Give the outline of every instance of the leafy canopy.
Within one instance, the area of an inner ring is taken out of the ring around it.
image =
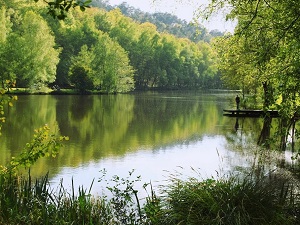
[[[50,1],[42,0],[48,4],[48,13],[54,18],[61,20],[65,19],[67,17],[66,13],[72,8],[79,7],[81,11],[85,11],[86,8],[89,8],[89,4],[93,1],[91,0],[58,0]],[[37,2],[40,0],[35,0],[33,1]]]

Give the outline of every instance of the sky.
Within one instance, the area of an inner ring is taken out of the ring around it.
[[[200,6],[202,3],[203,5],[207,4],[207,0],[109,0],[109,4],[113,5],[117,5],[123,2],[127,2],[127,4],[143,11],[152,13],[157,12],[165,12],[170,13],[177,16],[178,18],[183,19],[189,22],[194,18],[194,13]],[[221,13],[216,16],[212,18],[208,21],[199,20],[199,23],[203,24],[209,31],[216,29],[223,32],[233,32],[234,28],[234,22],[226,22],[224,17]]]

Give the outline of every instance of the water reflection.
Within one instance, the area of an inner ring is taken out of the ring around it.
[[[176,172],[180,172],[182,176],[189,176],[194,175],[194,169],[201,173],[202,178],[210,177],[213,175],[217,175],[216,171],[225,172],[231,169],[225,161],[227,161],[228,154],[224,148],[225,139],[221,136],[210,137],[204,136],[203,140],[174,146],[172,147],[157,149],[154,152],[143,149],[121,156],[110,157],[89,163],[76,168],[70,167],[64,168],[59,175],[52,179],[52,184],[55,188],[63,178],[64,186],[71,187],[71,179],[66,179],[66,177],[73,177],[76,183],[84,181],[84,187],[88,189],[94,178],[98,179],[102,175],[99,171],[106,169],[107,173],[107,177],[111,177],[116,174],[121,177],[125,177],[128,176],[128,171],[134,169],[136,175],[141,175],[144,182],[151,182],[155,187],[166,183],[170,174],[174,174]],[[103,189],[103,183],[96,183],[93,186],[92,192],[95,194],[101,194]],[[160,154],[156,154],[158,150]]]
[[[172,171],[179,166],[185,168],[196,167],[203,171],[203,176],[210,175],[219,169],[221,160],[233,157],[241,162],[242,157],[237,150],[232,151],[232,144],[243,149],[243,144],[255,141],[263,123],[258,119],[239,119],[222,117],[222,109],[231,107],[233,95],[215,94],[166,92],[166,93],[151,92],[121,95],[69,96],[20,96],[14,107],[9,109],[7,122],[3,128],[4,132],[1,138],[0,152],[2,156],[0,163],[4,164],[13,156],[19,153],[26,142],[30,141],[34,129],[47,123],[51,125],[57,124],[62,135],[67,135],[71,140],[67,142],[56,159],[43,159],[38,162],[32,171],[33,176],[40,176],[49,171],[54,183],[62,177],[66,181],[74,177],[74,181],[80,182],[99,177],[99,169],[106,168],[109,173],[121,175],[133,169],[147,180],[161,180],[165,170]],[[223,169],[228,170],[236,165],[229,160],[224,160],[227,162],[222,165]]]
[[[240,119],[236,118],[235,126],[234,126],[236,133],[238,131],[239,127],[239,120]]]

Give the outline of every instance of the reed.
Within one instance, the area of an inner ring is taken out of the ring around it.
[[[240,225],[255,224],[259,225],[274,224],[298,224],[299,220],[295,214],[291,214],[291,208],[299,208],[295,201],[295,197],[299,199],[294,186],[290,185],[288,180],[281,178],[272,179],[268,176],[260,177],[255,177],[251,174],[240,178],[233,176],[225,178],[200,180],[193,177],[185,181],[175,178],[171,178],[171,184],[164,190],[165,194],[164,206],[166,218],[163,224],[187,224],[191,225],[195,224],[212,225]]]
[[[132,180],[115,177],[115,183],[113,187],[108,187],[113,196],[110,200],[105,197],[95,197],[90,194],[93,182],[88,190],[81,187],[75,188],[73,182],[71,190],[67,191],[61,182],[56,191],[50,189],[48,174],[38,179],[33,180],[29,172],[25,178],[7,173],[0,175],[0,224],[70,224],[129,225],[149,224],[158,225],[178,224],[199,225],[251,225],[278,224],[282,225],[299,224],[299,197],[297,193],[298,187],[291,183],[288,179],[277,176],[267,176],[255,177],[251,175],[239,178],[232,176],[225,178],[201,180],[194,177],[184,180],[174,177],[170,178],[170,183],[162,188],[159,197],[150,183],[150,193],[143,203],[139,200],[137,192],[134,188],[136,180]]]
[[[55,192],[49,188],[48,175],[34,181],[33,182],[29,171],[27,178],[10,175],[0,175],[0,224],[82,224],[101,224],[105,225],[110,224],[112,214],[110,213],[109,208],[104,200],[100,198],[93,198],[90,193],[85,190],[81,187],[78,188],[78,193],[76,196],[74,185],[70,194],[67,192],[61,183],[58,192]]]

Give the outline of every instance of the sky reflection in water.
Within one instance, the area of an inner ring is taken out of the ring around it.
[[[93,179],[95,180],[92,190],[92,194],[101,194],[106,184],[97,182],[102,175],[100,171],[104,169],[107,171],[106,178],[109,180],[112,176],[117,175],[124,178],[128,177],[129,171],[134,170],[135,177],[141,175],[142,179],[142,183],[150,182],[155,186],[165,184],[170,174],[181,173],[183,178],[190,176],[198,176],[193,169],[201,173],[199,179],[215,176],[222,171],[228,171],[232,165],[228,165],[228,157],[233,157],[230,152],[224,148],[226,141],[224,137],[220,136],[209,137],[207,136],[200,140],[190,143],[183,143],[179,145],[152,150],[152,151],[141,149],[137,152],[128,154],[122,157],[110,157],[95,162],[91,162],[82,165],[76,168],[65,167],[56,177],[52,178],[51,182],[53,187],[56,187],[62,178],[64,187],[71,190],[71,181],[73,176],[75,190],[80,185],[84,184],[85,189],[89,189]]]

